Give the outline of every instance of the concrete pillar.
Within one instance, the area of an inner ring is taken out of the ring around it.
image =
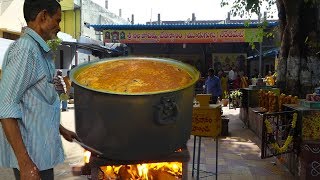
[[[262,76],[262,72],[263,68],[262,65],[263,67],[262,60],[262,54],[263,56],[262,49],[262,42],[259,42],[259,75]],[[259,23],[261,23],[261,18],[262,14],[259,14],[258,19]]]
[[[105,9],[108,9],[108,0],[105,0]]]
[[[132,26],[134,23],[134,14],[132,14],[131,21]]]
[[[75,47],[75,64],[77,67],[78,63],[78,54],[77,47]]]
[[[227,15],[226,23],[229,23],[231,19],[231,13],[229,11]]]
[[[158,15],[158,19],[157,24],[160,25],[161,21],[161,17],[159,13]]]
[[[196,22],[196,18],[195,13],[192,13],[192,23],[195,23]]]

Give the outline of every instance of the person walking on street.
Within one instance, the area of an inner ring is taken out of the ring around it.
[[[205,82],[205,89],[207,94],[211,94],[212,96],[211,100],[213,104],[216,104],[219,96],[220,97],[221,97],[222,91],[221,87],[221,83],[219,77],[215,76],[214,71],[211,67],[208,71],[208,77]]]
[[[62,111],[66,111],[67,109],[67,100],[62,98],[63,97],[67,95],[67,89],[66,84],[62,75],[62,71],[61,70],[57,70],[56,76],[54,78],[54,85],[57,92],[62,103]]]
[[[68,141],[75,139],[79,140],[77,135],[60,125],[60,101],[53,83],[55,68],[50,49],[46,41],[56,38],[57,34],[60,30],[59,24],[61,20],[61,5],[55,0],[25,0],[23,8],[24,17],[27,23],[25,31],[19,39],[10,45],[5,55],[2,67],[2,78],[0,84],[0,167],[13,168],[16,179],[27,180],[54,180],[53,169],[57,164],[64,162],[64,153],[60,134]]]

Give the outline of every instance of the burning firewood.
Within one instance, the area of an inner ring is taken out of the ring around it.
[[[160,170],[149,170],[148,175],[148,179],[151,180],[173,180],[182,179],[180,178],[179,178],[176,176],[166,171]]]
[[[155,180],[158,175],[159,175],[160,171],[156,170],[150,169],[148,173],[148,179],[153,180]]]
[[[181,168],[182,164],[172,163],[155,163],[151,164],[143,164],[129,165],[113,166],[109,166],[101,167],[101,170],[106,174],[104,174],[107,180],[172,180],[181,179],[182,172]]]
[[[100,167],[100,168],[104,173],[106,177],[107,180],[109,180],[116,179],[117,177],[117,176],[114,172],[113,168],[110,166],[103,166],[105,167]]]
[[[155,179],[156,180],[177,180],[177,178],[173,175],[169,173],[164,171],[160,171],[158,175]]]
[[[122,166],[119,171],[120,180],[130,180],[135,179],[132,173],[130,173],[130,166]]]
[[[132,175],[137,178],[139,177],[139,173],[138,170],[137,165],[136,165],[129,166],[132,168],[130,170]]]

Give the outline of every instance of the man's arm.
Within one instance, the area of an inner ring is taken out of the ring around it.
[[[3,119],[1,120],[2,126],[8,141],[11,145],[17,158],[19,165],[19,166],[23,165],[27,162],[28,164],[30,160],[31,160],[28,154],[25,146],[22,139],[21,133],[19,128],[18,123],[16,119]]]
[[[12,147],[18,162],[18,164],[22,173],[26,173],[29,174],[36,179],[39,177],[39,171],[35,164],[32,161],[27,151],[24,143],[22,139],[21,133],[18,124],[17,119],[7,118],[9,119],[4,119],[0,120],[3,129],[5,134],[8,141]],[[21,174],[21,178],[23,178],[24,174]],[[29,172],[24,172],[24,171],[28,171]]]
[[[69,130],[65,128],[60,124],[59,129],[60,134],[65,138],[63,139],[65,139],[70,142],[74,141],[72,140],[75,139],[78,141],[82,141],[80,139],[75,132],[69,131]]]
[[[39,173],[38,169],[26,150],[26,142],[23,142],[21,132],[19,128],[18,123],[22,117],[20,103],[27,89],[38,81],[37,77],[36,68],[39,62],[35,52],[36,48],[25,43],[16,42],[11,44],[6,53],[2,68],[3,68],[2,77],[0,85],[0,119],[5,136],[12,148],[20,169],[20,174],[21,180],[29,180],[40,179]]]

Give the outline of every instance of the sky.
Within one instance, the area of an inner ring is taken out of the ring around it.
[[[119,16],[119,9],[122,9],[122,17],[125,19],[131,19],[131,15],[134,14],[134,18],[135,24],[145,24],[148,20],[157,21],[157,17],[160,12],[161,21],[176,20],[187,20],[192,18],[192,13],[195,13],[196,20],[225,20],[230,9],[229,7],[225,7],[221,8],[220,5],[221,0],[108,0],[108,4],[109,10]],[[105,0],[91,0],[103,7],[105,7]],[[232,19],[240,19],[238,18],[231,18]]]

